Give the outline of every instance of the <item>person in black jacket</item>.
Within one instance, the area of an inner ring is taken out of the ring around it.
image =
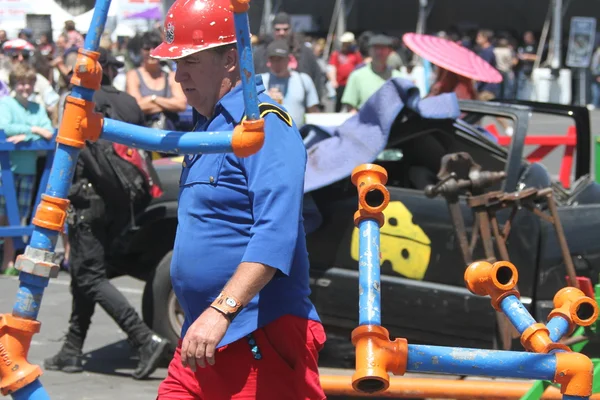
[[[274,17],[273,24],[273,36],[269,37],[265,37],[263,43],[255,48],[254,53],[255,73],[260,74],[265,73],[270,71],[268,64],[267,48],[272,41],[276,39],[284,39],[288,41],[290,48],[290,61],[289,68],[298,72],[305,73],[310,76],[314,83],[318,93],[320,102],[325,94],[326,77],[319,65],[312,49],[305,45],[301,40],[299,36],[292,31],[291,20],[290,16],[286,12],[281,12]]]
[[[115,241],[127,227],[135,211],[128,202],[126,190],[120,188],[117,179],[99,179],[110,172],[103,171],[97,155],[103,151],[112,150],[110,142],[100,141],[86,144],[78,160],[69,197],[72,206],[68,218],[69,228],[71,288],[73,299],[69,329],[64,343],[58,354],[44,361],[45,369],[74,373],[83,371],[82,348],[89,328],[96,303],[104,309],[127,335],[130,343],[139,353],[139,363],[133,374],[134,379],[146,379],[157,367],[168,345],[167,340],[152,332],[123,295],[109,280],[108,266],[119,262],[118,255],[114,255]],[[111,82],[122,64],[101,47],[99,62],[103,69],[102,87],[94,94],[95,110],[111,118],[137,125],[144,126],[145,118],[134,97],[113,87]]]

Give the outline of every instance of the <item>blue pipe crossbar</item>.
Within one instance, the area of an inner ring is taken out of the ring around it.
[[[133,125],[123,122],[106,118],[104,122],[103,130],[101,138],[110,141],[123,144],[134,147],[152,151],[160,151],[166,153],[193,154],[200,153],[204,154],[230,152],[232,151],[231,143],[233,131],[213,132],[187,132],[165,131],[142,127]]]
[[[380,228],[378,222],[373,219],[365,219],[359,223],[359,247],[360,251],[359,264],[359,325],[381,325],[380,272]]]
[[[433,373],[459,375],[467,375],[512,378],[520,378],[553,381],[556,371],[556,356],[552,354],[542,354],[510,351],[488,350],[420,345],[408,345],[408,351],[407,372]]]
[[[12,398],[15,400],[50,400],[49,396],[39,380],[40,379],[36,379],[35,381],[12,394]]]
[[[554,342],[558,342],[563,336],[567,334],[569,329],[569,325],[568,321],[563,318],[559,316],[555,316],[546,325],[549,331],[550,339]]]
[[[535,319],[531,316],[529,312],[515,295],[509,295],[500,302],[500,306],[502,311],[509,319],[513,325],[518,331],[521,334],[530,326],[536,323]]]

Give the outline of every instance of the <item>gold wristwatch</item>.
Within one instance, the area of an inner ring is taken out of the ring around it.
[[[222,313],[225,317],[231,321],[237,316],[243,307],[242,303],[234,297],[229,295],[222,291],[217,298],[213,302],[210,307]]]

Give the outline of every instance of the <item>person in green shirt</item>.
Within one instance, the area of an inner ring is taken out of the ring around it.
[[[6,96],[0,99],[0,129],[4,131],[8,143],[17,143],[42,139],[50,140],[53,135],[51,122],[44,107],[30,100],[36,80],[36,71],[31,67],[25,64],[19,64],[14,67],[9,76],[9,85],[15,96]],[[14,179],[19,212],[22,220],[27,219],[31,211],[36,175],[37,154],[33,151],[12,151],[10,155],[11,169]],[[15,249],[11,238],[4,238],[3,260],[0,269],[0,273],[14,273],[13,263],[15,256]],[[4,196],[0,196],[0,225],[7,225],[6,201]]]
[[[363,66],[354,70],[350,75],[341,100],[343,106],[350,112],[354,113],[388,80],[395,77],[405,77],[400,71],[388,67],[387,61],[389,56],[393,51],[393,39],[384,35],[375,35],[369,39],[369,54],[372,60]]]

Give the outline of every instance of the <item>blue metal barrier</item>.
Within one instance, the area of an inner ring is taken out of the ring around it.
[[[56,145],[54,138],[50,141],[42,139],[35,141],[23,142],[15,144],[6,141],[7,138],[4,131],[0,129],[0,157],[1,179],[0,196],[4,196],[6,204],[5,214],[8,220],[8,226],[0,226],[0,238],[12,237],[16,250],[24,248],[25,244],[22,239],[23,236],[31,236],[35,226],[29,222],[23,226],[19,210],[14,178],[11,168],[9,154],[13,151],[28,151],[45,152],[46,160],[44,169],[42,173],[32,210],[35,210],[40,201],[41,195],[47,184],[54,156],[54,152]]]

